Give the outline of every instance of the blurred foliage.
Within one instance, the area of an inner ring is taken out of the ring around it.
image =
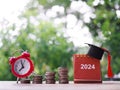
[[[105,4],[99,4],[95,6],[93,6],[95,9],[96,18],[91,20],[91,23],[87,24],[90,29],[91,32],[95,38],[96,41],[100,41],[98,42],[100,43],[110,51],[112,56],[112,65],[114,73],[116,73],[116,74],[120,72],[119,65],[120,67],[120,61],[119,63],[120,57],[119,59],[120,53],[119,54],[120,48],[120,42],[119,44],[120,39],[120,19],[118,16],[117,18],[117,13],[116,13],[120,8],[120,0],[105,0],[104,3]],[[102,39],[100,34],[104,35]],[[107,65],[105,64],[103,67],[104,67]]]
[[[41,4],[46,8],[50,8],[51,6],[58,5],[65,6],[63,7],[68,8],[70,6],[71,2],[70,0],[38,0],[39,4]]]
[[[63,6],[65,10],[64,9],[64,13],[60,14],[57,14],[56,18],[58,17],[60,18],[65,16],[70,13],[76,16],[78,20],[82,20],[84,25],[82,26],[88,26],[90,31],[93,36],[94,42],[97,42],[102,45],[102,47],[108,48],[108,50],[110,50],[112,57],[112,66],[115,74],[120,72],[119,66],[120,66],[119,58],[120,54],[119,52],[120,50],[120,42],[119,44],[120,38],[120,32],[119,34],[120,28],[120,20],[118,16],[117,18],[116,11],[120,9],[120,0],[99,0],[104,2],[103,4],[99,3],[97,5],[93,5],[94,0],[30,0],[30,1],[26,7],[24,12],[18,17],[21,21],[22,22],[23,20],[23,24],[18,28],[16,23],[12,25],[5,28],[0,29],[0,40],[2,44],[0,48],[0,66],[1,64],[0,71],[1,69],[0,76],[0,80],[16,80],[16,79],[10,72],[10,67],[8,64],[8,59],[12,54],[14,52],[17,50],[21,49],[28,50],[28,53],[29,51],[31,55],[31,59],[34,61],[35,67],[35,72],[40,74],[44,74],[46,70],[51,70],[56,71],[59,66],[65,66],[69,68],[70,72],[70,77],[72,81],[73,76],[73,72],[72,61],[71,62],[72,55],[78,51],[79,50],[74,47],[73,43],[68,40],[68,37],[65,37],[63,31],[64,33],[63,28],[66,28],[66,23],[61,24],[57,26],[58,25],[54,25],[53,20],[53,18],[45,20],[45,21],[38,16],[42,13],[46,14],[45,13],[55,5]],[[96,17],[94,18],[89,18],[92,20],[88,23],[84,22],[83,19],[83,14],[77,11],[70,11],[70,6],[72,1],[81,1],[86,2],[88,6],[92,8]],[[102,62],[102,70],[104,74],[108,71],[106,71],[107,65],[107,61],[105,60],[103,61]],[[17,30],[18,33],[14,35],[11,35]],[[20,54],[16,54],[16,56],[18,55]],[[81,46],[80,49],[81,51]]]
[[[84,26],[88,26],[90,31],[93,36],[94,42],[96,42],[100,44],[101,46],[106,48],[111,52],[112,58],[112,67],[115,74],[116,72],[116,74],[120,72],[119,66],[120,66],[119,60],[120,52],[119,54],[120,47],[119,49],[120,43],[119,44],[120,39],[120,32],[119,34],[120,28],[120,20],[118,16],[117,18],[117,10],[119,10],[120,8],[120,0],[72,0],[77,2],[82,1],[87,3],[87,5],[93,9],[93,13],[95,14],[95,18],[89,18],[92,20],[88,23],[87,23],[83,21],[82,16],[83,18],[83,13],[81,13],[77,11],[73,11],[73,10],[70,12],[70,6],[72,2],[73,1],[68,0],[62,1],[64,0],[43,0],[38,0],[39,4],[44,6],[46,10],[52,8],[53,5],[57,5],[62,6],[66,9],[65,10],[63,17],[70,13],[73,14],[77,17],[78,20],[82,20],[84,23]],[[102,70],[104,74],[107,72],[107,61],[105,60],[103,61],[102,62]],[[93,5],[94,2],[98,3],[95,5]],[[103,76],[104,78],[104,75]]]
[[[33,25],[29,22],[27,22],[27,24],[25,28],[21,28],[18,33],[20,34],[18,35],[13,37],[15,39],[13,40],[9,37],[12,37],[9,33],[12,32],[14,32],[14,30],[9,30],[6,35],[5,34],[2,30],[1,32],[4,36],[2,36],[2,41],[3,45],[1,46],[0,61],[1,69],[0,67],[1,72],[0,76],[1,74],[0,80],[15,80],[16,78],[12,75],[11,75],[10,71],[10,67],[8,64],[8,58],[13,55],[13,53],[17,50],[21,49],[25,50],[29,50],[27,51],[30,52],[31,56],[31,58],[33,61],[35,65],[35,72],[39,74],[43,74],[48,70],[56,71],[57,68],[61,66],[69,67],[72,65],[71,61],[71,57],[74,52],[75,54],[75,51],[73,47],[73,43],[72,42],[68,42],[61,31],[60,27],[54,27],[52,23],[48,22],[40,21],[40,23],[36,26]],[[20,51],[18,54],[16,52],[14,56],[16,56],[20,55]],[[3,71],[5,72],[2,72]]]

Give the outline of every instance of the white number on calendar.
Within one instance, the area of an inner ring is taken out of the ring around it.
[[[89,69],[92,70],[90,69],[95,69],[95,65],[93,64],[81,64],[80,68],[82,69],[86,69],[84,70]]]

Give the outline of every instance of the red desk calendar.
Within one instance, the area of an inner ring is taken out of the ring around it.
[[[101,83],[102,82],[100,65],[100,61],[95,59],[96,58],[93,58],[87,55],[82,55],[76,54],[73,56],[74,60],[74,82],[76,83],[80,83],[89,82],[87,83],[97,82]]]
[[[74,72],[74,83],[100,83],[102,82],[101,69],[100,65],[100,61],[102,57],[104,52],[107,52],[108,54],[108,77],[110,78],[114,77],[113,76],[112,70],[110,65],[111,57],[109,51],[103,48],[98,47],[94,45],[88,44],[90,47],[90,48],[87,54],[74,54],[73,56]]]

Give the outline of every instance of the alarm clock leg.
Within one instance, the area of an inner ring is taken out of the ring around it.
[[[18,83],[20,79],[20,78],[17,77],[17,85]]]

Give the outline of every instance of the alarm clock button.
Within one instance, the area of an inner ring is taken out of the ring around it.
[[[30,54],[26,51],[25,50],[22,54],[23,57],[30,57]]]
[[[9,62],[9,64],[11,64],[17,59],[14,57],[10,57]]]

